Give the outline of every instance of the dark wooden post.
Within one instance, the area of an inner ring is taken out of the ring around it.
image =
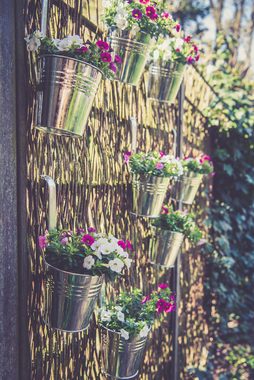
[[[1,37],[0,46],[0,176],[1,180],[0,187],[0,290],[1,294],[0,307],[0,338],[1,350],[0,379],[29,379],[29,360],[21,361],[21,354],[29,352],[26,323],[27,319],[26,302],[26,285],[27,281],[26,268],[25,196],[25,182],[26,118],[26,90],[24,76],[24,0],[1,0],[0,11],[0,33]]]

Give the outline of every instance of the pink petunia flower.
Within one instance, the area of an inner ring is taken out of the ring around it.
[[[118,55],[116,53],[114,62],[117,63],[122,63],[122,58]]]
[[[195,58],[195,61],[198,62],[200,58],[200,57],[199,53]]]
[[[181,30],[181,25],[179,23],[175,25],[175,28],[177,32],[180,32]]]
[[[65,238],[61,239],[60,243],[63,245],[67,245],[68,243],[68,237],[63,237]]]
[[[121,248],[126,249],[126,245],[124,241],[123,240],[119,240],[117,244],[121,247]]]
[[[43,236],[39,236],[38,243],[39,243],[39,247],[42,249],[45,249],[47,246],[47,238],[44,234]]]
[[[89,234],[90,233],[96,232],[96,229],[93,227],[89,227],[88,230]]]
[[[151,20],[155,20],[158,19],[158,14],[154,13],[156,14],[153,14],[149,16]]]
[[[80,235],[84,233],[86,231],[82,228],[79,228],[78,226],[77,231],[77,235]]]
[[[156,311],[159,313],[161,313],[165,311],[165,308],[168,308],[168,303],[163,299],[159,299],[156,304]]]
[[[192,64],[195,60],[192,56],[188,56],[186,60],[188,64]]]
[[[169,209],[165,206],[162,206],[162,214],[168,214],[169,213]]]
[[[158,288],[163,289],[165,289],[169,287],[169,285],[164,283],[162,283],[158,285]]]
[[[192,38],[192,37],[193,36],[189,35],[185,37],[184,40],[186,43],[190,43]]]
[[[143,4],[147,4],[151,1],[149,0],[140,0],[140,3]]]
[[[110,62],[109,67],[109,69],[115,73],[116,73],[117,69],[116,65],[112,62]]]
[[[88,234],[87,234],[83,236],[81,240],[81,242],[89,246],[91,246],[94,242],[95,241],[94,237]]]
[[[100,55],[102,61],[104,62],[108,62],[108,63],[112,61],[112,58],[110,53],[106,52],[102,52]]]
[[[177,306],[173,303],[174,304],[170,303],[166,303],[164,309],[165,312],[168,313],[175,311],[176,307]]]
[[[165,153],[162,151],[159,152],[160,158],[161,158],[165,156]]]
[[[107,50],[105,51],[109,50],[110,47],[108,43],[102,40],[98,40],[96,43],[97,46],[102,50]]]
[[[171,18],[173,17],[167,12],[163,12],[161,15],[161,17],[166,19]]]
[[[82,54],[88,51],[88,47],[84,45],[82,46],[81,47],[76,49],[76,52],[80,54]]]
[[[193,47],[195,53],[196,51],[196,54],[199,50],[198,46],[194,44]]]
[[[130,157],[132,153],[129,151],[125,152],[124,153],[124,162],[127,163],[129,162]]]
[[[126,243],[126,247],[127,249],[132,251],[133,250],[133,246],[129,240],[126,240],[125,245]]]
[[[163,169],[164,168],[164,164],[162,163],[156,163],[155,168],[159,170]]]
[[[142,12],[138,9],[134,9],[132,12],[132,16],[136,19],[140,20],[142,17]]]
[[[200,158],[200,162],[201,164],[205,162],[206,161],[211,161],[211,157],[208,155],[204,155]]]
[[[150,18],[154,17],[155,14],[156,16],[156,10],[153,6],[149,6],[147,7],[146,8],[146,16]]]

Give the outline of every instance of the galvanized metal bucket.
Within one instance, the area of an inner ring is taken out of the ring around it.
[[[131,379],[137,376],[140,368],[143,362],[144,355],[147,338],[143,338],[135,337],[127,341],[121,338],[120,334],[105,327],[100,324],[101,346],[101,368],[103,373],[113,379]]]
[[[149,69],[148,83],[147,88],[147,94],[148,98],[160,101],[165,102],[173,103],[175,100],[183,79],[186,64],[172,62],[168,62],[163,64],[158,65],[156,64],[152,64]]]
[[[99,84],[102,78],[102,72],[92,65],[76,59],[54,54],[42,56],[40,60],[40,71],[39,82],[37,86],[35,117],[35,124],[37,128],[46,132],[61,135],[81,137],[83,135],[92,106]]]
[[[144,71],[145,66],[150,53],[151,45],[151,36],[143,32],[133,33],[130,31],[115,29],[109,31],[109,36],[108,38],[112,48],[117,55],[121,56],[122,60],[121,66],[114,78],[122,82],[137,86]]]
[[[43,317],[46,324],[52,328],[68,332],[77,332],[87,329],[104,279],[104,276],[93,276],[85,274],[78,274],[62,270],[50,264],[49,260],[45,256],[44,262],[43,295],[44,293],[43,312]],[[49,230],[54,230],[56,227],[56,188],[54,180],[48,176],[41,176],[48,186],[48,201],[49,199],[48,226]]]
[[[77,274],[63,271],[49,264],[45,257],[44,296],[44,310],[43,317],[46,324],[52,328],[68,332],[76,332],[84,330],[88,328],[92,314],[102,286],[103,278],[102,276],[93,276],[82,274]]]
[[[172,188],[171,196],[173,200],[175,200],[184,204],[191,205],[193,202],[202,180],[203,176],[204,175],[200,174],[193,173],[188,176],[183,176],[178,179],[174,184]]]
[[[161,210],[169,185],[170,181],[170,177],[162,177],[147,175],[141,175],[133,174],[132,182],[133,200],[133,213],[137,215],[143,216],[156,217],[160,214]]]
[[[175,261],[178,255],[180,249],[184,240],[184,234],[178,232],[174,232],[153,227],[152,229],[153,235],[150,240],[149,249],[149,258],[150,262],[159,266],[169,268],[174,267]]]

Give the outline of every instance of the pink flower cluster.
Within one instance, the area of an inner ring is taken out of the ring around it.
[[[119,240],[118,243],[119,246],[125,250],[126,249],[127,249],[131,251],[133,251],[133,247],[130,241],[129,240],[123,241],[124,240]]]
[[[205,161],[211,161],[211,157],[208,155],[202,155],[199,160],[202,165]]]
[[[151,5],[146,7],[145,12],[146,17],[147,17],[152,20],[157,20],[159,16],[158,15],[155,7]],[[142,19],[143,15],[144,16],[141,10],[137,8],[135,8],[134,10],[133,8],[132,14],[133,18],[137,19],[138,20]],[[150,0],[139,0],[140,3],[146,5],[150,3]],[[163,18],[168,18],[171,16],[167,13],[165,12],[160,16]]]
[[[176,299],[175,294],[171,294],[167,299],[162,298],[162,297],[158,299],[155,306],[156,310],[159,314],[164,312],[168,313],[172,312],[176,310]],[[162,283],[158,285],[158,288],[159,292],[169,288],[168,284]],[[144,304],[152,300],[152,298],[149,294],[148,296],[145,296],[142,301],[142,304]]]

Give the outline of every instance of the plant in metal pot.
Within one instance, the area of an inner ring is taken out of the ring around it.
[[[154,219],[152,223],[153,229],[153,235],[150,241],[149,254],[151,262],[164,267],[173,267],[178,254],[185,237],[186,237],[194,244],[198,243],[202,237],[202,234],[200,230],[197,226],[194,220],[194,215],[178,210],[174,211],[172,207],[163,205],[161,213],[159,217]]]
[[[62,134],[70,136],[82,136],[87,122],[96,93],[102,77],[113,79],[121,63],[121,58],[114,53],[111,47],[107,42],[102,40],[94,41],[83,41],[79,35],[68,36],[62,39],[55,39],[44,36],[41,32],[37,31],[25,38],[28,51],[39,53],[40,61],[39,79],[37,84],[36,107],[36,115],[35,119],[36,127],[45,131],[57,134]]]
[[[133,212],[138,215],[141,215],[155,217],[159,215],[162,206],[169,186],[170,181],[175,179],[183,174],[183,168],[180,160],[162,152],[137,153],[133,154],[126,152],[125,155],[125,161],[128,162],[132,173],[133,203]]]
[[[196,63],[200,57],[199,48],[190,35],[185,37],[182,33],[180,28],[174,31],[174,35],[169,35],[165,38],[160,38],[154,48],[151,55],[152,64],[150,64],[148,82],[148,97],[152,99],[173,103],[180,88],[183,78],[186,66]]]
[[[142,363],[147,337],[150,331],[156,316],[161,317],[163,314],[173,312],[176,307],[175,296],[169,288],[167,284],[160,284],[158,290],[154,291],[149,295],[144,297],[140,289],[135,289],[130,292],[122,292],[115,302],[111,302],[100,310],[99,319],[99,323],[101,338],[102,364],[102,372],[115,378],[131,378],[136,376]]]
[[[144,70],[147,59],[152,45],[159,36],[165,36],[169,34],[171,30],[177,26],[177,24],[169,13],[164,11],[164,6],[163,2],[159,2],[152,0],[136,0],[132,1],[120,0],[114,0],[112,1],[106,0],[103,2],[104,8],[104,20],[106,25],[109,30],[109,39],[117,53],[122,56],[123,64],[120,71],[117,74],[117,79],[123,82],[137,85]]]
[[[41,248],[45,250],[45,310],[44,314],[45,322],[51,327],[66,331],[79,331],[87,328],[99,293],[105,276],[110,280],[113,280],[124,272],[124,270],[130,268],[131,262],[127,250],[132,250],[131,242],[120,240],[111,235],[96,232],[94,228],[89,228],[86,234],[83,228],[79,228],[75,231],[53,229],[39,237],[39,244]]]
[[[212,174],[213,172],[213,164],[209,155],[204,155],[194,158],[190,157],[186,157],[181,161],[183,168],[183,174],[175,183],[172,189],[172,198],[185,204],[191,205],[193,202],[202,180],[203,175]]]

